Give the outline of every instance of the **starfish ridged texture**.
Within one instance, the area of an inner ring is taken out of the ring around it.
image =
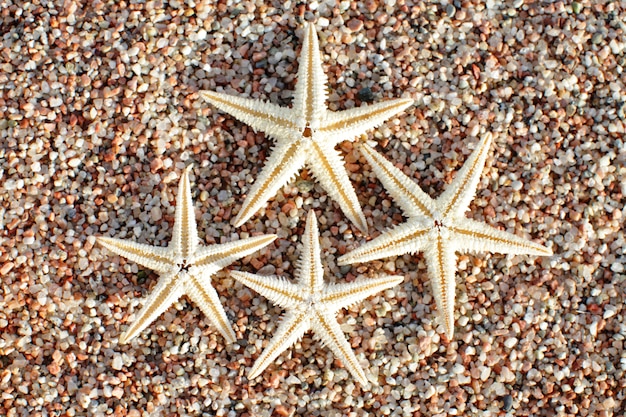
[[[491,134],[486,134],[443,194],[434,201],[400,170],[364,142],[361,146],[361,151],[386,189],[408,217],[407,221],[338,259],[340,265],[362,262],[409,253],[423,252],[431,280],[432,289],[439,313],[443,319],[446,334],[451,341],[453,335],[456,262],[456,252],[487,252],[507,254],[523,254],[547,256],[552,254],[551,250],[541,245],[463,216],[474,196],[492,141]]]
[[[381,291],[397,285],[403,280],[403,276],[385,276],[369,279],[360,278],[350,283],[330,284],[324,283],[322,265],[320,255],[319,236],[316,218],[314,212],[310,211],[308,216],[302,243],[302,251],[298,263],[298,281],[294,284],[280,277],[256,275],[232,270],[231,276],[275,303],[287,311],[283,317],[272,339],[249,371],[249,379],[255,378],[279,355],[303,336],[311,328],[324,346],[328,347],[343,363],[356,379],[363,385],[367,385],[367,378],[354,353],[340,328],[336,318],[336,312]]]
[[[341,142],[354,139],[368,130],[377,126],[412,104],[412,99],[397,99],[337,112],[330,112],[326,106],[327,93],[326,89],[327,79],[323,71],[317,36],[314,25],[309,23],[305,27],[305,36],[299,62],[298,79],[294,95],[293,109],[258,100],[243,98],[210,91],[201,91],[200,96],[219,109],[275,139],[275,146],[263,169],[251,188],[234,222],[235,227],[240,226],[265,204],[273,195],[306,165],[332,199],[337,202],[346,216],[363,232],[367,232],[367,224],[355,192],[351,184],[341,154],[334,148]]]
[[[129,329],[120,337],[119,342],[123,344],[130,340],[138,334],[183,295],[187,295],[217,328],[229,344],[236,340],[235,334],[228,320],[218,294],[211,284],[211,276],[231,263],[260,249],[275,240],[276,235],[263,235],[223,244],[205,246],[199,245],[188,172],[189,167],[183,173],[179,183],[175,221],[172,239],[168,247],[157,247],[119,239],[98,236],[97,241],[107,249],[136,263],[155,271],[160,275],[160,279]]]

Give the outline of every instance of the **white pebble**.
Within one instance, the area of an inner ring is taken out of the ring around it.
[[[113,358],[112,364],[111,365],[113,369],[117,370],[121,370],[123,367],[123,360],[121,354],[116,353]]]
[[[512,338],[508,338],[504,343],[505,347],[509,348],[507,349],[511,349],[518,343],[518,339],[514,337],[510,337]]]
[[[616,312],[616,310],[615,306],[611,305],[607,305],[604,312],[603,317],[605,319],[611,318],[611,317],[615,316]]]

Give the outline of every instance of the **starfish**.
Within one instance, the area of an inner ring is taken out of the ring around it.
[[[349,264],[405,254],[423,252],[431,280],[436,305],[442,317],[447,337],[452,340],[454,328],[454,316],[456,252],[489,252],[507,254],[524,254],[546,256],[552,255],[551,250],[541,245],[463,216],[474,196],[488,153],[492,140],[491,134],[486,134],[479,143],[446,191],[434,201],[400,170],[364,142],[361,146],[361,151],[384,186],[399,205],[408,218],[406,222],[399,225],[360,247],[338,258],[339,265]]]
[[[263,101],[233,96],[211,91],[201,91],[200,96],[219,109],[273,138],[276,144],[264,168],[250,190],[234,222],[235,227],[239,227],[257,211],[284,185],[306,165],[332,199],[337,202],[346,216],[363,232],[367,232],[367,224],[355,192],[351,184],[340,153],[334,147],[345,140],[352,140],[366,131],[379,125],[412,104],[412,99],[397,99],[337,112],[330,112],[325,105],[327,78],[323,71],[317,36],[314,25],[309,23],[305,28],[305,37],[300,57],[297,84],[295,88],[293,108],[287,108]]]
[[[133,338],[183,295],[187,295],[202,311],[217,328],[229,344],[236,340],[235,334],[228,320],[216,290],[211,286],[211,276],[236,260],[252,253],[272,242],[276,235],[263,235],[223,244],[205,246],[199,245],[188,173],[190,166],[183,173],[179,183],[175,221],[172,239],[168,247],[157,247],[130,241],[100,236],[96,240],[108,250],[155,271],[160,275],[160,279],[130,328],[118,340],[122,345]]]
[[[231,272],[232,277],[287,310],[280,323],[272,339],[254,364],[249,373],[249,379],[255,378],[278,356],[303,336],[309,329],[313,330],[323,345],[327,346],[344,364],[351,373],[362,385],[366,385],[367,378],[348,342],[342,332],[336,318],[337,311],[364,299],[378,292],[396,285],[403,280],[403,276],[384,276],[372,279],[358,279],[350,283],[326,284],[323,278],[324,271],[321,262],[317,221],[314,212],[310,211],[308,216],[303,239],[302,251],[298,263],[298,281],[294,284],[281,277],[262,276],[236,271]]]

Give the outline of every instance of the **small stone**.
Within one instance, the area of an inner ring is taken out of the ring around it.
[[[49,103],[50,107],[53,108],[61,106],[63,104],[63,100],[62,99],[58,97],[53,97],[55,98],[50,98]]]
[[[503,398],[503,410],[507,412],[511,410],[512,408],[513,403],[513,399],[511,395],[505,395]]]
[[[162,218],[162,211],[160,207],[156,206],[152,208],[150,212],[151,218],[154,222],[157,222],[161,220]]]
[[[112,390],[112,396],[116,398],[121,399],[124,394],[124,391],[120,386],[116,387]]]
[[[511,382],[515,380],[515,375],[509,368],[505,366],[506,367],[502,367],[500,374],[504,382]]]
[[[81,161],[81,159],[79,158],[73,158],[68,161],[68,165],[73,168],[75,168],[80,165]]]
[[[347,26],[352,32],[356,32],[361,30],[363,26],[363,22],[359,19],[353,18],[347,22]]]
[[[8,274],[14,266],[14,263],[12,262],[8,262],[4,264],[0,270],[0,275],[4,275]]]
[[[88,408],[91,401],[91,399],[89,395],[83,390],[79,391],[76,397],[76,399],[78,403],[83,409],[87,409]]]
[[[511,349],[518,343],[518,339],[514,337],[510,337],[512,338],[508,338],[504,343],[505,347],[509,349]]]
[[[372,91],[369,87],[363,87],[357,94],[357,98],[361,101],[366,102],[370,102],[374,100],[374,95]]]
[[[379,3],[378,1],[374,0],[369,0],[365,2],[365,6],[368,11],[368,12],[373,13],[377,10]]]
[[[217,197],[218,201],[221,202],[226,201],[230,196],[230,192],[226,190],[220,190]]]
[[[115,354],[112,361],[111,367],[116,370],[121,370],[123,367],[123,360],[121,354]]]
[[[454,5],[450,4],[449,3],[446,7],[446,14],[447,14],[449,18],[453,18],[456,13],[456,9]]]
[[[615,306],[611,305],[607,305],[603,314],[603,319],[607,319],[612,317],[616,315],[617,312]]]
[[[292,385],[301,384],[301,380],[295,376],[294,375],[290,375],[286,380],[285,382],[290,385]]]
[[[593,44],[600,44],[603,40],[603,35],[600,33],[598,32],[593,35],[591,40]]]
[[[300,180],[296,182],[296,185],[300,192],[305,193],[309,192],[314,189],[314,185],[315,185],[313,181],[304,180]]]
[[[164,164],[162,159],[158,157],[156,157],[151,161],[150,166],[151,173],[155,173],[162,169]]]
[[[266,58],[267,57],[267,53],[265,51],[261,51],[259,52],[254,52],[252,58],[253,62],[258,62]]]
[[[289,409],[284,406],[281,404],[278,404],[274,410],[274,413],[279,416],[285,417],[290,415],[292,414]]]
[[[58,363],[56,362],[51,362],[47,367],[48,370],[51,374],[56,376],[57,375],[61,372],[61,369]]]

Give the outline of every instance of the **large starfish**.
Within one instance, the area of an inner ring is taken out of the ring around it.
[[[305,164],[328,193],[340,206],[347,217],[363,232],[367,232],[367,224],[343,163],[343,158],[335,148],[341,142],[351,140],[382,123],[387,119],[400,112],[412,103],[412,99],[397,99],[337,112],[330,112],[326,106],[327,93],[326,89],[327,79],[323,71],[317,36],[314,25],[309,23],[305,27],[305,36],[299,62],[298,79],[295,89],[293,108],[281,107],[272,103],[207,91],[199,92],[204,99],[219,109],[273,138],[276,144],[263,170],[251,188],[234,222],[236,228],[244,223],[302,168]]]
[[[189,167],[183,173],[179,183],[175,221],[172,239],[168,247],[157,247],[124,240],[105,237],[97,237],[98,242],[107,249],[130,260],[155,271],[160,275],[160,279],[130,328],[120,337],[119,342],[123,344],[133,338],[183,295],[187,295],[203,312],[216,327],[228,343],[233,343],[236,338],[217,294],[211,283],[211,276],[236,260],[252,253],[272,242],[276,235],[263,235],[228,243],[205,246],[199,245],[188,173]]]
[[[431,279],[432,287],[438,310],[443,319],[446,335],[452,340],[454,325],[455,276],[456,268],[456,252],[488,252],[508,254],[524,254],[548,256],[552,254],[551,250],[541,245],[463,216],[474,196],[488,153],[492,140],[491,134],[486,133],[446,191],[434,201],[395,166],[366,144],[361,144],[361,151],[384,186],[399,205],[408,218],[406,222],[388,231],[371,241],[339,258],[338,263],[342,265],[411,253],[424,252],[425,259]]]
[[[298,281],[294,284],[280,277],[262,276],[236,271],[231,271],[231,276],[275,303],[287,310],[272,339],[254,364],[249,373],[249,379],[255,378],[279,355],[303,336],[311,328],[324,345],[329,347],[358,381],[364,386],[367,382],[366,376],[348,342],[342,332],[336,318],[336,314],[339,309],[347,307],[376,293],[396,285],[403,280],[403,276],[386,276],[370,279],[358,279],[350,283],[332,284],[325,284],[323,278],[323,269],[320,256],[319,236],[316,218],[314,212],[310,211],[308,216],[304,234],[302,251],[298,264]]]

